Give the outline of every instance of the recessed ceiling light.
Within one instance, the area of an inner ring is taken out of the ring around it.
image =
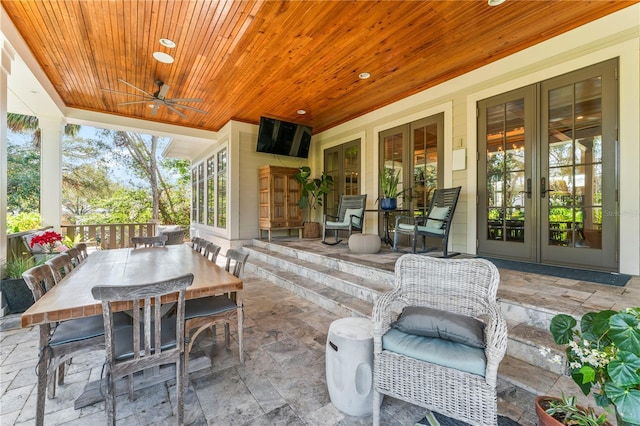
[[[501,4],[505,2],[507,0],[488,0],[488,5],[491,6],[496,6]]]
[[[173,41],[167,38],[161,38],[159,41],[161,45],[170,48],[174,48],[176,47],[176,43]]]
[[[359,74],[359,78],[362,79],[367,79],[371,77],[371,74],[367,72],[363,72]]]
[[[306,111],[302,109],[299,109],[297,112],[297,114],[302,115],[306,114]]]
[[[174,62],[174,58],[171,56],[165,53],[161,52],[155,52],[154,51],[153,56],[157,61],[164,63],[170,64]]]

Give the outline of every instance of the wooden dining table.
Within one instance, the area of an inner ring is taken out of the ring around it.
[[[39,350],[47,346],[52,324],[62,321],[102,314],[102,303],[92,297],[91,288],[98,285],[118,285],[127,286],[160,281],[190,273],[194,275],[193,283],[186,291],[186,300],[231,292],[237,294],[238,310],[243,309],[240,293],[243,287],[242,280],[210,261],[186,244],[150,248],[103,250],[94,252],[21,315],[21,327],[40,326]],[[36,423],[42,425],[47,386],[46,359],[38,364],[38,386]],[[97,382],[87,385],[84,395],[75,401],[75,409],[98,402],[101,398]],[[190,361],[190,372],[207,365]],[[177,300],[177,294],[162,298],[162,304]],[[127,302],[114,308],[123,311],[132,308]],[[163,380],[160,376],[155,382]]]

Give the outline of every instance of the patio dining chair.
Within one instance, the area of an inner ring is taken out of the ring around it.
[[[230,339],[229,325],[232,318],[236,317],[238,324],[238,341],[240,362],[244,363],[243,348],[243,310],[241,300],[236,293],[232,293],[188,300],[186,304],[185,317],[185,328],[187,336],[187,342],[185,350],[185,383],[188,384],[189,380],[188,374],[189,356],[196,339],[199,334],[205,330],[210,329],[214,342],[216,338],[216,332],[215,325],[224,323],[225,331],[225,344],[229,347]],[[226,262],[225,269],[240,279],[249,254],[235,249],[229,249],[226,254]]]
[[[215,264],[217,260],[217,257],[221,249],[222,248],[214,243],[210,242],[204,247],[203,254],[206,258]]]
[[[176,384],[176,418],[179,425],[184,424],[184,385],[183,381],[184,371],[184,320],[186,288],[192,284],[194,277],[192,273],[158,282],[128,286],[114,285],[92,287],[92,294],[95,299],[102,301],[103,325],[105,332],[105,377],[106,381],[105,406],[107,417],[107,424],[116,426],[116,379],[128,377],[129,400],[134,400],[134,385],[133,374],[138,371],[169,364],[175,364]],[[116,321],[117,312],[122,302],[133,306],[133,323],[127,327],[118,327]],[[162,318],[161,309],[161,296],[172,295],[173,300],[177,299],[177,307],[174,316]]]
[[[46,261],[45,264],[51,269],[55,283],[59,282],[67,275],[71,272],[74,267],[72,262],[72,258],[66,253],[61,253]]]
[[[85,260],[88,256],[88,251],[87,247],[88,247],[86,243],[77,243],[75,246],[75,248],[79,251],[81,262]]]
[[[451,257],[460,253],[448,253],[448,242],[451,224],[455,211],[461,188],[461,186],[452,188],[436,189],[432,197],[428,212],[425,216],[397,216],[394,235],[393,251],[404,251],[399,248],[399,239],[401,235],[408,235],[412,241],[412,253],[417,253],[416,246],[418,238],[422,238],[422,248],[420,252],[424,253],[436,249],[426,247],[426,238],[431,238],[440,239],[442,243],[443,257]]]
[[[355,231],[362,232],[364,223],[364,212],[366,205],[367,194],[363,195],[342,195],[340,198],[337,216],[329,215],[325,214],[323,218],[323,234],[322,243],[330,245],[335,245],[341,242],[338,238],[339,231],[347,231],[349,237]],[[327,231],[334,231],[335,239],[333,243],[326,242],[326,237]]]
[[[157,235],[159,236],[139,237],[131,237],[131,245],[134,249],[136,248],[157,247],[161,247],[165,246],[168,239],[167,235]]]
[[[78,266],[79,266],[82,261],[82,258],[80,252],[77,248],[73,247],[74,248],[71,248],[65,252],[69,257],[71,259],[72,267],[74,268]]]
[[[45,363],[46,375],[47,380],[38,382],[38,386],[43,386],[42,390],[37,391],[39,395],[45,396],[44,387],[48,387],[49,398],[55,397],[56,389],[56,383],[63,386],[65,365],[71,358],[79,353],[104,349],[104,328],[101,314],[88,317],[68,320],[60,322],[51,327],[47,345],[41,348],[38,363]],[[52,270],[49,265],[43,264],[25,271],[22,275],[36,302],[56,284]],[[130,322],[125,314],[118,314],[115,318],[117,326],[122,326]]]

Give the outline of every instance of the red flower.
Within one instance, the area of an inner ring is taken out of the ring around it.
[[[44,247],[50,247],[58,241],[62,241],[62,235],[54,231],[48,231],[37,235],[32,238],[30,242],[30,247],[33,248],[35,244],[39,244]]]

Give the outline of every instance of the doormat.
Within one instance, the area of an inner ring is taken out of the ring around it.
[[[581,281],[584,281],[621,287],[626,285],[631,276],[626,274],[613,273],[600,271],[584,270],[566,267],[549,265],[545,265],[534,263],[501,259],[485,257],[483,257],[493,263],[499,268],[558,277]]]
[[[453,419],[436,412],[431,412],[416,424],[416,426],[422,426],[426,425],[431,426],[464,426],[469,425],[461,420]],[[507,417],[499,415],[498,418],[498,426],[520,426],[520,424]]]

